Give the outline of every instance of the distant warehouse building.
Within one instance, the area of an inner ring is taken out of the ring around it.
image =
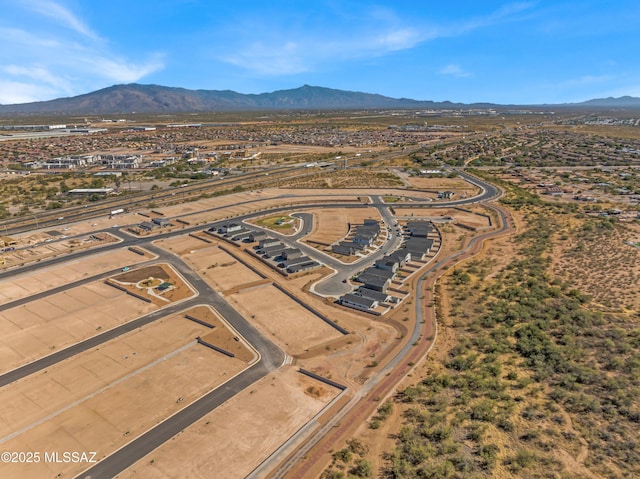
[[[115,190],[112,188],[78,188],[74,189],[68,190],[68,194],[73,195],[94,195],[92,194],[101,195],[107,195],[113,192]]]

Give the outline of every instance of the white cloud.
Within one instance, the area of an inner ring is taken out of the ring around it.
[[[456,64],[449,64],[439,70],[439,73],[443,75],[448,75],[461,78],[473,76],[468,71],[463,70],[461,66]]]
[[[80,19],[65,7],[53,1],[47,0],[29,0],[24,2],[24,6],[39,14],[53,19],[57,21],[62,25],[84,36],[98,41],[99,36],[95,33]]]
[[[255,71],[262,75],[288,75],[301,73],[309,71],[310,67],[305,60],[305,57],[299,45],[294,42],[287,42],[281,45],[268,45],[258,42],[254,42],[241,52],[234,54],[221,57],[220,59],[230,64]]]
[[[392,52],[411,48],[424,40],[424,33],[412,28],[398,28],[344,37],[337,35],[324,34],[321,38],[310,35],[297,37],[295,41],[286,39],[277,39],[270,42],[268,39],[238,47],[235,52],[219,56],[219,60],[264,75],[287,75],[303,73],[314,70],[319,65],[336,61],[347,61],[355,59],[380,57]]]
[[[532,8],[533,2],[512,3],[486,16],[444,25],[421,25],[399,19],[392,10],[385,8],[373,8],[346,28],[338,21],[334,28],[315,28],[311,25],[304,29],[270,23],[268,30],[257,19],[245,18],[231,23],[236,24],[236,31],[226,32],[225,40],[220,46],[232,45],[228,52],[218,55],[219,60],[242,68],[260,75],[288,75],[317,70],[321,65],[366,58],[376,58],[400,51],[410,49],[435,39],[460,36],[480,28],[484,28],[509,21],[518,14]],[[466,72],[458,71],[458,76],[468,76]],[[244,43],[243,38],[253,39],[248,43]]]
[[[40,84],[12,81],[8,81],[0,79],[0,104],[6,104],[27,103],[42,100],[40,99],[49,97],[56,91]]]
[[[0,67],[1,70],[10,75],[20,77],[25,77],[38,82],[64,89],[68,87],[68,82],[59,76],[52,73],[47,69],[41,66],[30,66],[30,67],[14,65],[8,65]]]
[[[163,68],[164,66],[160,55],[155,55],[153,59],[143,64],[135,64],[122,59],[102,57],[87,57],[83,59],[86,63],[95,67],[105,77],[118,82],[130,83],[135,82],[148,75]]]
[[[34,20],[32,25],[17,24],[10,27],[0,26],[0,35],[3,39],[3,47],[0,51],[0,83],[2,87],[2,103],[45,100],[63,96],[72,96],[106,86],[114,82],[123,83],[135,82],[164,67],[163,57],[159,54],[148,55],[141,61],[134,61],[112,51],[109,44],[95,33],[77,16],[57,3],[49,0],[30,0],[18,6],[36,11],[43,16],[53,18],[58,22],[54,28]],[[60,24],[64,29],[56,28]]]

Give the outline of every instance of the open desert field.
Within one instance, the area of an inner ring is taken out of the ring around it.
[[[291,354],[299,354],[315,345],[341,336],[341,334],[319,318],[296,303],[272,285],[264,285],[251,290],[237,293],[229,296],[232,305],[251,322],[257,326],[265,335],[280,345],[285,350]]]
[[[162,212],[165,217],[170,218],[180,217],[194,224],[204,221],[212,221],[229,215],[225,210],[230,206],[237,204],[249,204],[256,203],[256,201],[267,200],[277,195],[269,190],[264,190],[260,192],[246,192],[211,198],[154,209],[154,211]],[[208,211],[206,210],[217,210],[218,211]]]
[[[97,275],[112,270],[146,261],[153,257],[149,254],[143,257],[125,248],[121,250],[84,257],[80,260],[70,261],[61,266],[56,266],[40,269],[32,273],[18,274],[0,282],[0,305],[8,302],[23,298],[91,276]]]
[[[465,192],[468,197],[480,191],[477,187],[472,185],[461,178],[438,178],[416,177],[414,176],[407,179],[414,188],[443,191],[446,190],[455,191],[459,195]]]
[[[0,443],[4,449],[16,450],[49,451],[54,443],[56,450],[96,451],[98,459],[104,457],[247,367],[247,362],[238,358],[231,358],[196,342],[195,337],[211,332],[210,328],[184,318],[182,314],[167,317],[47,369],[10,385],[0,392]],[[80,473],[87,464],[33,464],[28,467],[17,464],[3,472],[3,477],[44,477],[61,473],[71,475]]]
[[[362,207],[364,208],[329,208],[316,210],[313,214],[314,218],[313,228],[312,233],[305,237],[305,241],[311,243],[317,243],[328,246],[340,240],[346,236],[349,231],[349,223],[354,224],[362,224],[365,219],[375,219],[379,221],[380,217],[377,210],[373,208]]]
[[[105,331],[157,309],[155,305],[141,301],[101,282],[96,282],[78,287],[0,312],[0,364],[3,372],[7,371]]]
[[[164,479],[172,477],[209,478],[244,478],[299,429],[316,415],[334,398],[339,394],[339,390],[299,373],[294,367],[286,366],[268,375],[192,425],[172,440],[163,445],[119,475],[120,479]]]

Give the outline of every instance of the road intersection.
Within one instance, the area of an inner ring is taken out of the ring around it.
[[[57,352],[0,375],[0,387],[73,356],[165,316],[201,304],[210,304],[259,352],[259,360],[234,378],[190,404],[81,474],[83,478],[112,477],[259,379],[283,364],[286,353],[262,335],[217,292],[212,288],[180,258],[154,245],[155,241],[176,236],[202,231],[204,226],[200,225],[155,235],[151,238],[137,237],[122,231],[104,230],[121,238],[121,242],[104,245],[98,249],[80,251],[0,273],[0,279],[5,279],[17,274],[28,273],[44,267],[62,263],[74,258],[83,258],[96,253],[138,246],[156,254],[157,258],[141,264],[171,263],[198,294],[197,296],[146,315]],[[395,219],[387,203],[379,196],[374,194],[367,205],[342,201],[280,206],[235,217],[233,221],[243,221],[270,214],[292,212],[302,219],[302,227],[294,236],[286,236],[270,231],[270,235],[298,248],[309,256],[322,262],[336,272],[314,285],[312,291],[321,296],[337,296],[351,290],[352,286],[344,281],[398,247],[403,239],[394,233]],[[300,240],[310,233],[313,226],[313,217],[309,212],[316,208],[343,208],[373,207],[377,209],[386,228],[391,231],[386,242],[370,255],[350,264],[346,264],[305,244]],[[481,189],[481,193],[474,197],[453,201],[425,202],[395,203],[394,206],[419,206],[425,208],[444,208],[486,202],[497,197],[500,191],[492,185],[459,170],[460,176]],[[406,344],[383,371],[369,381],[361,394],[374,390],[381,383],[390,384],[388,373],[404,363],[412,351],[412,344],[430,333],[422,330],[422,321],[416,321],[416,326]],[[7,309],[75,287],[106,278],[118,271],[114,270],[95,275],[0,306],[0,310]],[[487,234],[473,239],[464,251],[442,259],[425,270],[417,284],[418,292],[423,289],[426,274],[459,259]],[[507,220],[502,210],[495,208],[505,225]],[[417,301],[415,313],[421,315],[422,308]]]

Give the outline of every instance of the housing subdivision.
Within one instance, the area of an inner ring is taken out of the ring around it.
[[[343,295],[336,301],[341,305],[376,315],[383,315],[391,308],[400,303],[405,295],[400,288],[409,277],[399,278],[397,274],[411,262],[418,263],[424,265],[426,257],[431,253],[434,247],[434,240],[431,236],[437,235],[437,231],[430,221],[408,221],[403,228],[405,239],[399,248],[377,260],[373,265],[361,271],[354,279],[361,285],[351,292]]]

